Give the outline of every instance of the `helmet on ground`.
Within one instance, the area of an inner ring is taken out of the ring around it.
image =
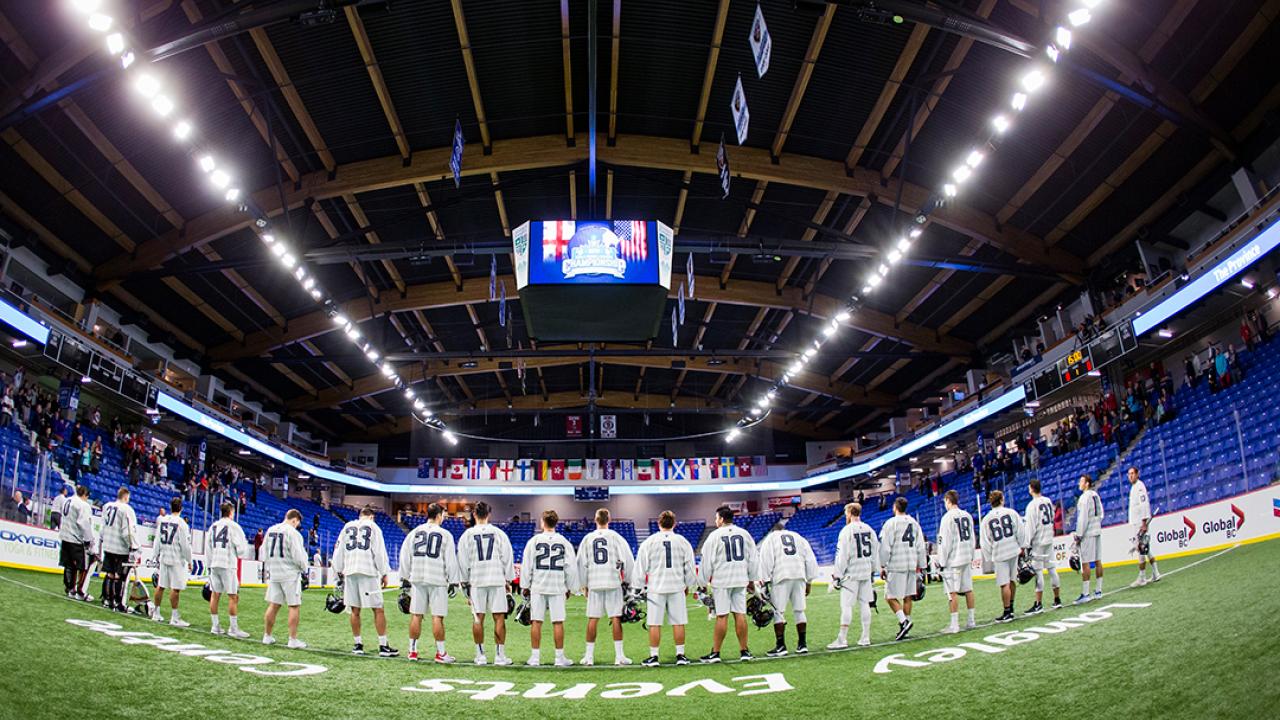
[[[706,608],[709,618],[714,618],[715,614],[715,605],[712,593],[706,588],[699,588],[695,590],[695,599]]]
[[[309,572],[304,572],[300,574],[300,580],[301,590],[305,591],[309,589],[310,585]]]
[[[624,593],[624,599],[622,611],[620,618],[622,623],[630,624],[631,623],[643,622],[645,618],[645,609],[641,602],[646,599],[641,592],[627,589]]]

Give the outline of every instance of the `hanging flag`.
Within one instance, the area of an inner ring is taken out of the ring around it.
[[[507,325],[507,314],[505,285],[505,281],[501,284],[499,299],[499,322],[501,326],[506,327]]]
[[[737,79],[732,99],[731,107],[738,144],[742,145],[746,140],[749,123],[749,113],[740,75]]]
[[[712,468],[712,459],[703,457],[695,460],[691,461],[691,468],[694,479],[703,480],[715,479]]]
[[[660,480],[667,479],[666,474],[666,465],[665,458],[652,458],[651,466],[653,470],[653,480]]]
[[[732,479],[737,477],[736,468],[736,460],[732,457],[719,457],[720,479]]]
[[[584,479],[591,480],[601,480],[601,462],[599,459],[589,458],[585,460]]]
[[[772,41],[760,5],[757,3],[750,36],[750,43],[755,61],[758,77],[763,78],[769,67]]]
[[[566,461],[562,459],[549,460],[549,475],[551,480],[556,481],[561,481],[565,480],[566,474]]]
[[[462,458],[455,458],[450,460],[449,479],[456,480],[460,480],[465,479],[467,470],[466,463],[466,459]]]
[[[620,459],[618,462],[618,480],[629,481],[636,479],[636,468],[635,461],[631,459]]]
[[[716,159],[717,167],[722,193],[722,199],[726,199],[730,194],[731,174],[723,133],[722,132],[717,150]]]
[[[603,439],[616,439],[617,435],[617,419],[616,415],[600,415],[600,437]]]
[[[453,140],[452,150],[449,165],[451,169],[455,183],[455,188],[460,187],[461,172],[463,152],[465,144],[465,140],[460,123],[460,119],[456,119]]]
[[[504,482],[510,482],[515,468],[515,463],[511,460],[499,460],[498,463],[497,472],[500,479]]]
[[[584,474],[584,465],[582,459],[568,459],[566,463],[565,479],[572,481],[582,481]]]
[[[636,479],[643,481],[649,481],[654,479],[654,470],[652,460],[647,458],[644,458],[635,460],[636,471],[635,469]]]
[[[489,301],[493,301],[497,299],[496,290],[497,279],[496,266],[496,256],[491,256],[491,263],[489,283]]]
[[[432,458],[418,458],[417,478],[422,479],[429,479],[431,476],[432,462]]]
[[[665,467],[665,477],[667,480],[680,481],[689,479],[688,460],[681,458],[672,458],[666,460]]]
[[[448,463],[446,458],[435,458],[432,477],[434,479],[445,479],[447,476],[447,467]]]
[[[753,475],[752,471],[753,467],[751,457],[747,456],[742,456],[737,458],[737,472],[739,477],[750,477]]]
[[[565,433],[566,437],[574,438],[578,438],[582,437],[583,430],[582,425],[582,416],[578,415],[569,415],[565,417]]]
[[[764,477],[768,475],[767,457],[763,455],[756,456],[752,456],[753,475],[757,477]]]
[[[673,339],[673,347],[678,346],[678,337],[677,314],[677,310],[673,307],[671,318],[671,328]]]
[[[694,288],[695,288],[693,256],[691,252],[687,257],[686,270],[687,286],[688,288],[687,295],[690,300],[694,299]]]
[[[479,459],[467,459],[467,479],[472,480],[478,480],[483,479],[482,475],[483,461]]]
[[[483,459],[483,479],[492,481],[498,479],[498,469],[499,461],[495,459]]]
[[[515,461],[515,469],[518,482],[526,482],[533,478],[533,466],[532,461],[526,458],[522,458]]]
[[[618,460],[610,458],[601,460],[601,479],[609,481],[618,479]]]
[[[685,320],[686,313],[685,302],[685,295],[684,293],[685,285],[681,284],[678,288],[678,300],[677,307],[678,311],[679,323],[682,326]]]

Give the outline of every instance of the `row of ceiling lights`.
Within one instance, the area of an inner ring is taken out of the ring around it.
[[[941,188],[942,200],[928,203],[913,219],[911,227],[882,255],[882,260],[865,279],[860,295],[853,296],[846,307],[824,326],[820,335],[796,358],[779,379],[757,398],[745,415],[727,432],[726,441],[733,442],[745,430],[761,422],[769,414],[771,405],[779,390],[800,374],[826,341],[834,337],[842,326],[860,306],[864,297],[871,295],[912,247],[913,242],[921,236],[929,215],[947,200],[957,197],[964,186],[974,179],[976,171],[986,158],[997,149],[1000,138],[1012,128],[1013,122],[1007,112],[1000,112],[991,119],[987,136],[967,152],[961,162],[954,168]],[[1011,110],[1017,114],[1025,109],[1030,97],[1038,93],[1048,82],[1050,69],[1071,46],[1073,30],[1089,23],[1102,0],[1074,0],[1072,9],[1066,13],[1064,24],[1056,27],[1043,52],[1044,58],[1033,58],[1030,66],[1021,77],[1009,103]]]
[[[148,62],[138,57],[127,34],[116,26],[115,18],[105,9],[103,0],[68,0],[71,10],[84,18],[90,30],[104,34],[107,52],[118,59],[133,88],[161,119],[172,121],[171,130],[174,138],[183,144],[207,180],[225,200],[254,216],[253,229],[268,251],[299,284],[302,290],[323,307],[347,339],[397,388],[412,405],[415,419],[427,427],[437,431],[451,444],[457,444],[457,438],[398,373],[395,368],[361,332],[354,321],[348,319],[320,286],[316,278],[284,239],[276,237],[268,217],[239,186],[233,169],[218,158],[200,137],[190,119],[178,116],[178,106]]]

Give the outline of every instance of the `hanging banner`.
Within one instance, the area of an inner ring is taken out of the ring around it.
[[[494,301],[496,298],[496,287],[497,279],[496,256],[491,256],[491,263],[489,283],[489,301]]]
[[[678,345],[678,335],[677,314],[677,310],[673,307],[671,318],[671,328],[673,339],[673,347]]]
[[[686,313],[685,292],[684,294],[685,285],[681,284],[678,289],[678,300],[677,307],[678,311],[679,323],[682,326],[685,320]]]
[[[600,437],[603,439],[616,439],[617,435],[617,415],[600,415]]]
[[[772,42],[760,5],[757,3],[750,36],[750,42],[759,78],[763,78],[769,67]]]
[[[506,301],[505,282],[503,282],[500,288],[499,303],[499,320],[500,326],[505,327],[507,326],[507,310]]]
[[[694,273],[694,265],[692,253],[687,256],[686,270],[687,286],[687,296],[691,301],[694,297],[694,290],[695,286]]]
[[[716,158],[717,166],[722,192],[722,199],[726,199],[729,195],[731,179],[731,175],[723,133],[722,133],[718,147]]]
[[[527,285],[530,266],[530,231],[531,223],[527,221],[512,230],[515,284],[517,290]]]
[[[569,415],[565,417],[565,431],[566,437],[575,438],[581,438],[583,433],[582,420],[582,416],[578,415]]]
[[[456,188],[460,187],[462,155],[465,144],[465,140],[460,123],[460,119],[456,119],[453,139],[452,150],[449,165],[452,172]]]
[[[731,105],[732,114],[737,137],[738,145],[743,145],[747,136],[749,121],[749,113],[740,75],[736,82]]]

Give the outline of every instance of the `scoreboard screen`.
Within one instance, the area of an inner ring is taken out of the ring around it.
[[[608,486],[575,486],[574,491],[574,497],[576,501],[587,502],[599,502],[608,501],[610,497],[610,491]]]
[[[517,290],[529,285],[589,284],[594,285],[670,285],[672,238],[670,229],[658,222],[637,220],[541,220],[519,227],[513,236],[517,260]]]
[[[1059,361],[1058,368],[1061,379],[1064,385],[1082,376],[1095,369],[1090,349],[1089,347],[1083,347],[1071,351],[1066,357]]]

